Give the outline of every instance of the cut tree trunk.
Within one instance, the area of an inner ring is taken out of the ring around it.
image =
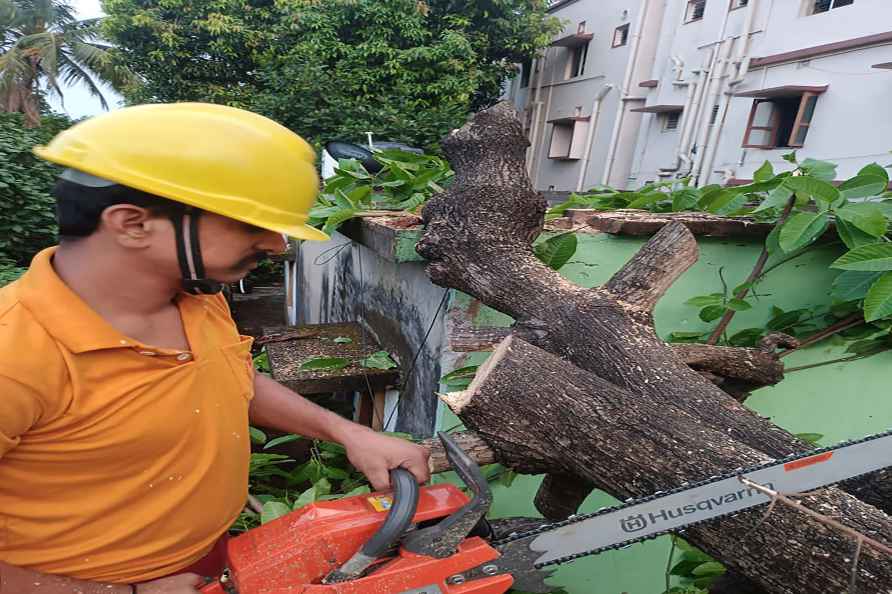
[[[732,468],[768,462],[771,458],[717,430],[702,427],[691,414],[641,398],[520,339],[509,337],[497,348],[466,391],[447,394],[442,398],[474,431],[495,449],[497,459],[526,473],[552,472],[581,477],[619,498],[639,497],[725,472]],[[823,594],[846,590],[854,545],[848,537],[809,520],[789,507],[778,507],[758,530],[754,530],[765,510],[751,510],[723,519],[688,528],[684,537],[720,560],[735,560],[732,565],[753,573],[768,591]],[[809,508],[823,510],[857,510],[849,526],[892,542],[892,528],[885,514],[832,487],[805,497]],[[862,551],[859,578],[859,592],[881,592],[892,577],[892,564],[886,554]],[[815,565],[807,571],[778,572],[798,547],[805,554],[794,562]]]
[[[657,337],[652,324],[652,308],[669,286],[699,257],[695,239],[681,223],[667,224],[604,286],[588,289],[576,286],[537,260],[530,245],[541,232],[546,201],[532,189],[524,171],[525,139],[513,108],[505,103],[481,112],[442,143],[456,175],[450,188],[427,203],[422,214],[427,227],[417,249],[429,261],[428,274],[434,283],[463,291],[516,320],[511,345],[526,345],[560,372],[549,376],[542,363],[501,377],[506,383],[492,393],[492,405],[505,414],[493,427],[485,407],[473,404],[480,394],[472,391],[458,414],[469,427],[485,430],[481,435],[501,460],[523,471],[578,476],[616,496],[641,495],[740,466],[808,450],[808,445],[751,411],[686,364],[678,352]],[[771,592],[801,594],[840,592],[848,588],[847,541],[805,517],[778,511],[755,534],[746,535],[753,524],[751,513],[710,523],[691,532],[706,551]],[[825,512],[858,529],[890,536],[888,515],[836,489],[827,489],[814,496]],[[885,592],[892,580],[892,561],[871,557],[862,564],[859,592]],[[636,422],[611,427],[615,442],[603,442],[609,419],[599,412],[612,404]],[[560,394],[570,392],[569,376],[580,373],[579,403]],[[635,448],[650,448],[650,457],[630,453]],[[548,490],[541,499],[556,496]]]

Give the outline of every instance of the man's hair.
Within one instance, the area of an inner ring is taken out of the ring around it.
[[[121,185],[115,185],[104,187],[89,187],[63,179],[58,179],[52,193],[56,199],[56,213],[60,241],[68,241],[80,239],[91,235],[98,229],[102,213],[106,208],[118,204],[130,204],[144,208],[157,216],[172,216],[183,212],[185,208],[183,204]]]

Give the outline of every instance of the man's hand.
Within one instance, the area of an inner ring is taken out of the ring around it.
[[[428,461],[430,454],[426,448],[405,440],[381,434],[356,425],[355,430],[340,440],[346,449],[348,458],[352,465],[367,477],[375,490],[384,490],[390,487],[389,470],[400,467],[410,471],[420,483],[428,482],[430,476]]]
[[[194,573],[183,573],[172,576],[138,584],[137,589],[137,594],[195,594],[201,591],[197,589],[205,584],[204,578]]]

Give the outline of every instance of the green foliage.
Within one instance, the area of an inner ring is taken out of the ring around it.
[[[255,369],[259,372],[268,374],[271,373],[271,369],[267,351],[265,349],[253,358],[253,362]]]
[[[572,195],[568,201],[551,209],[548,216],[553,218],[574,207],[602,209],[639,208],[660,212],[694,210],[729,216],[746,215],[776,225],[765,241],[769,265],[757,273],[755,279],[730,289],[721,270],[722,291],[692,297],[685,303],[699,308],[699,319],[710,324],[731,313],[749,310],[760,295],[758,285],[767,274],[811,249],[834,222],[839,243],[850,249],[830,266],[843,271],[834,281],[831,292],[834,303],[787,312],[775,306],[764,326],[743,329],[732,335],[723,334],[719,343],[735,346],[753,346],[769,332],[783,332],[800,337],[816,335],[843,319],[862,312],[867,323],[885,322],[892,319],[892,245],[888,236],[892,202],[886,189],[889,179],[886,169],[874,162],[837,187],[829,183],[835,176],[836,166],[831,163],[809,159],[799,162],[793,153],[784,158],[794,166],[794,170],[776,173],[768,162],[757,170],[752,184],[730,188],[715,186],[691,188],[685,180],[650,184],[634,192],[622,192],[600,187],[586,194]],[[856,354],[864,356],[885,350],[892,344],[888,329],[873,323],[859,327],[827,332],[825,337],[838,334],[845,341],[872,339],[859,345]],[[668,337],[671,342],[701,342],[712,332],[672,332]]]
[[[142,78],[144,84],[125,90],[130,102],[200,100],[249,108],[270,116],[316,143],[337,138],[358,139],[371,129],[379,137],[433,148],[450,129],[461,125],[469,112],[498,98],[502,81],[515,67],[548,45],[559,24],[546,14],[546,0],[498,0],[483,4],[468,0],[334,0],[323,2],[300,0],[218,0],[214,2],[107,0],[104,30],[120,47],[119,59]]]
[[[23,115],[0,113],[0,260],[11,261],[16,267],[26,267],[36,252],[56,242],[55,202],[50,194],[59,169],[55,166],[34,156],[31,150],[36,145],[45,144],[60,131],[71,125],[71,121],[62,116],[47,116],[39,128],[26,128]],[[10,279],[10,264],[2,264],[3,278]]]
[[[396,368],[397,364],[386,351],[378,351],[360,361],[360,365],[367,368],[382,369],[389,369]]]
[[[13,261],[2,259],[0,262],[0,287],[1,287],[15,280],[24,273],[26,269],[15,266]]]
[[[556,235],[534,245],[534,252],[539,259],[545,264],[554,270],[558,270],[564,266],[575,253],[577,248],[577,238],[574,232],[569,232]]]
[[[814,446],[818,446],[820,441],[824,436],[823,434],[815,433],[798,433],[794,435],[797,438],[807,442]]]
[[[857,357],[868,356],[892,348],[889,326],[892,322],[892,243],[888,234],[892,215],[892,193],[885,191],[890,180],[886,168],[874,163],[863,168],[856,175],[837,186],[830,183],[836,176],[836,164],[810,159],[799,162],[794,152],[783,157],[794,168],[777,173],[768,161],[755,172],[753,183],[735,187],[708,186],[700,188],[690,187],[688,179],[652,183],[633,191],[620,191],[600,185],[585,193],[573,194],[563,203],[548,209],[546,220],[561,217],[570,208],[605,210],[628,208],[657,212],[701,211],[723,216],[746,216],[776,225],[764,243],[769,257],[766,268],[754,272],[755,279],[730,288],[722,269],[719,273],[722,291],[692,297],[686,303],[699,309],[699,319],[710,325],[734,313],[752,309],[754,301],[767,296],[759,294],[759,284],[766,275],[810,250],[834,223],[839,243],[849,249],[830,266],[843,271],[836,278],[831,289],[832,303],[789,311],[773,306],[770,318],[761,326],[742,329],[730,335],[723,333],[718,343],[749,348],[770,332],[782,332],[803,338],[816,336],[852,342],[849,351]],[[706,341],[712,330],[670,332],[668,341],[687,343]],[[837,330],[830,328],[844,319],[850,321]],[[858,325],[858,312],[863,313],[866,324]],[[544,250],[536,248],[541,258]]]
[[[263,504],[262,513],[245,509],[230,530],[240,532],[277,518],[314,501],[328,500],[369,491],[367,480],[350,465],[343,447],[335,443],[316,440],[311,445],[308,459],[297,461],[285,455],[272,453],[252,453],[250,467],[250,492]],[[297,435],[290,434],[267,441],[264,450],[299,439]]]
[[[670,576],[676,578],[678,585],[666,589],[662,594],[706,594],[714,581],[726,572],[725,567],[705,553],[694,547],[682,539],[673,535],[672,537],[674,545],[669,562],[670,567],[667,577],[667,584]],[[677,557],[675,553],[676,548],[681,551],[681,555]]]
[[[374,174],[369,173],[360,162],[353,159],[345,159],[340,161],[334,175],[328,178],[315,206],[310,212],[310,224],[321,228],[328,234],[344,222],[354,217],[386,211],[417,211],[435,193],[441,191],[454,175],[447,162],[437,156],[423,155],[397,150],[376,151],[375,158],[384,168]]]
[[[468,387],[472,381],[479,367],[478,365],[472,365],[463,367],[456,369],[440,378],[440,382],[448,388],[455,390],[459,390]]]
[[[107,104],[98,85],[103,82],[119,89],[133,80],[132,74],[113,59],[109,46],[102,42],[99,33],[99,19],[76,20],[73,7],[68,0],[35,1],[31,0],[3,0],[0,10],[0,104],[6,112],[23,113],[30,128],[40,124],[40,110],[45,92],[62,97],[61,84],[83,86],[107,108]]]

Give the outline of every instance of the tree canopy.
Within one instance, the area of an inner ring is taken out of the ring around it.
[[[318,143],[336,138],[357,139],[372,130],[376,136],[430,147],[477,108],[494,102],[501,93],[501,84],[514,68],[549,42],[557,21],[547,15],[545,0],[493,0],[485,2],[445,0],[223,0],[197,3],[186,0],[106,0],[105,33],[118,44],[121,60],[143,81],[124,90],[129,102],[197,100],[223,103],[262,112]]]
[[[65,0],[0,0],[0,111],[25,114],[25,124],[32,128],[40,123],[42,92],[44,86],[49,92],[63,97],[62,84],[85,86],[107,109],[107,105],[98,83],[106,83],[116,88],[131,82],[132,74],[113,60],[109,46],[103,43],[98,34],[99,19],[76,20],[71,4]]]

